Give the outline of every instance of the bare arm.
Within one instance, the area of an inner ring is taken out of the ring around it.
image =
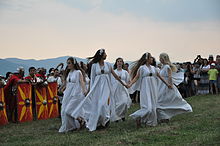
[[[172,86],[173,85],[172,80],[172,72],[170,68],[168,68],[168,83]]]
[[[139,69],[136,75],[131,81],[128,86],[129,89],[139,78],[140,76],[140,72]]]
[[[203,73],[204,72],[208,72],[210,68],[210,66],[207,68],[203,68],[201,69]]]
[[[66,85],[66,79],[60,87],[58,91],[60,92],[64,92]]]
[[[168,84],[164,79],[164,78],[159,75],[159,72],[157,75],[163,83],[165,83],[168,87],[169,88],[173,88],[172,85]]]
[[[61,68],[62,70],[64,65],[65,64],[61,63],[57,65],[56,69],[58,69],[61,65]]]
[[[87,93],[85,84],[82,73],[80,71],[80,82],[84,95],[88,94]]]
[[[123,86],[127,87],[127,85],[123,83],[116,73],[115,73],[113,69],[111,67],[111,72],[115,79],[119,81]]]

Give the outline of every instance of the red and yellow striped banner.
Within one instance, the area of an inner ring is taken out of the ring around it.
[[[48,104],[46,95],[47,95],[46,93],[47,87],[38,87],[35,89],[36,95],[36,107],[37,119],[48,119]]]
[[[0,125],[4,125],[8,123],[8,120],[6,112],[6,108],[5,99],[4,100],[5,96],[4,98],[4,92],[3,88],[0,88]]]
[[[31,121],[33,120],[32,107],[32,87],[30,83],[19,83],[17,89],[17,107],[18,121],[21,122]]]
[[[49,118],[55,118],[59,116],[58,107],[58,103],[57,88],[57,83],[55,82],[50,82],[52,83],[48,83],[47,92],[48,109],[49,113]]]

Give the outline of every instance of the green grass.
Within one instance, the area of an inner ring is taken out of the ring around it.
[[[88,130],[84,129],[80,131],[76,131],[63,134],[58,133],[58,129],[60,126],[60,119],[53,119],[29,122],[28,123],[16,124],[11,123],[5,126],[0,126],[0,145],[66,145],[135,145],[220,145],[220,95],[208,95],[204,96],[196,96],[185,99],[192,105],[193,113],[190,113],[179,115],[171,119],[170,123],[166,124],[162,124],[155,127],[145,127],[138,129],[136,129],[135,121],[128,117],[125,122],[111,123],[107,129],[98,130],[94,132],[89,132]],[[140,105],[133,105],[129,110],[128,114],[129,114],[138,109]]]

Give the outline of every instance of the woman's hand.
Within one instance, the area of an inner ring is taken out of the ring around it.
[[[173,85],[169,84],[167,84],[167,85],[169,89],[173,89]]]
[[[129,88],[133,85],[130,83],[128,85],[127,83],[127,88]]]
[[[124,85],[127,89],[130,88],[127,84]]]
[[[87,95],[89,91],[87,90],[86,89],[83,93],[85,97]]]

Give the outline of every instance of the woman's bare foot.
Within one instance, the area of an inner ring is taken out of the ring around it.
[[[85,122],[83,118],[80,117],[78,118],[77,119],[80,124],[80,128],[78,129],[81,129],[85,127]]]
[[[169,123],[169,119],[162,119],[161,118],[160,123]]]
[[[139,118],[135,120],[137,121],[136,122],[137,128],[141,128],[141,119]]]

